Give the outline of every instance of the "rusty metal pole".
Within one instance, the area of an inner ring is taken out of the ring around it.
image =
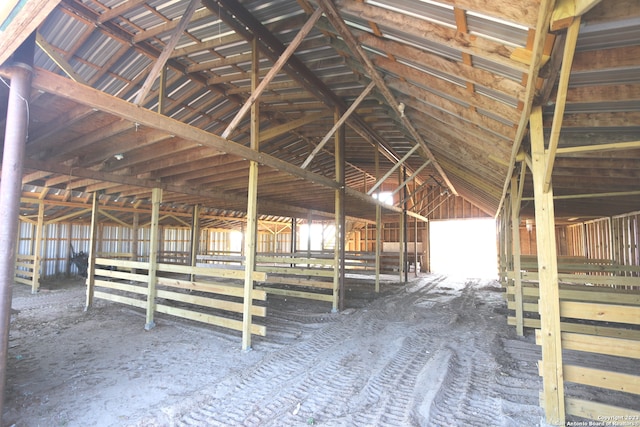
[[[15,276],[16,244],[18,232],[18,223],[22,181],[23,160],[27,134],[29,115],[28,100],[30,96],[33,58],[35,43],[35,34],[32,34],[14,54],[7,112],[1,177],[0,182],[0,253],[4,254],[0,258],[0,416],[3,412],[6,377],[7,356],[10,324],[12,289]]]

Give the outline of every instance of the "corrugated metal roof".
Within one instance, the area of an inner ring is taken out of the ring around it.
[[[335,0],[341,17],[371,60],[395,100],[393,105],[378,86],[366,97],[346,126],[348,183],[360,192],[374,180],[374,147],[377,143],[384,162],[396,161],[415,144],[426,144],[434,160],[411,185],[417,188],[426,182],[422,196],[447,184],[484,211],[493,215],[501,202],[512,159],[507,158],[521,141],[516,138],[519,122],[527,123],[528,102],[544,105],[547,129],[554,104],[563,30],[549,36],[544,56],[552,59],[535,70],[541,74],[531,99],[525,99],[529,50],[534,34],[538,2],[520,1],[504,12],[489,3],[473,2],[472,11],[445,1],[384,0],[374,1]],[[295,38],[316,3],[288,0],[226,2],[206,2],[181,38],[167,65],[167,116],[220,135],[250,96],[251,43],[243,38],[246,29],[260,35],[262,79],[276,59],[267,53],[281,51]],[[89,115],[55,131],[51,138],[62,159],[87,174],[107,170],[120,185],[100,185],[93,180],[52,175],[33,182],[88,191],[101,187],[107,200],[149,198],[149,177],[161,173],[160,182],[178,183],[188,196],[171,193],[173,199],[192,202],[202,197],[226,213],[246,210],[247,163],[245,157],[222,153],[179,138],[161,138],[162,129],[148,132],[147,141],[132,133],[137,117],[123,117],[126,123],[118,125],[117,114],[103,114],[97,119]],[[63,0],[38,31],[80,76],[100,91],[133,102],[156,58],[162,52],[190,0],[150,0],[108,20],[103,13],[128,4],[120,0]],[[335,108],[345,111],[372,79],[369,69],[325,13],[260,98],[264,154],[299,166],[330,129]],[[615,14],[615,3],[600,4],[583,17],[566,105],[567,126],[561,135],[583,135],[592,143],[603,142],[601,128],[621,130],[620,138],[640,137],[637,127],[639,69],[640,11]],[[333,210],[334,190],[266,167],[266,177],[259,187],[274,215],[310,210],[329,213]],[[61,121],[72,111],[80,111],[84,101],[51,96],[38,99],[32,110],[38,124],[31,134],[44,134],[55,125],[46,121],[58,112]],[[309,170],[331,180],[335,176],[332,138],[309,166]],[[248,114],[229,137],[231,143],[248,147],[250,131]],[[560,168],[554,182],[562,193],[588,191],[566,177],[571,173]],[[38,50],[35,65],[64,77],[64,72],[42,51]],[[371,218],[371,205],[354,199],[349,206],[350,214]],[[126,159],[120,163],[95,164],[101,152],[108,158],[116,147],[123,150]],[[157,109],[159,82],[156,78],[143,108]],[[424,150],[419,150],[406,162],[413,171],[430,158]],[[247,28],[246,15],[261,23],[260,28]],[[227,8],[244,8],[239,12],[225,13],[223,22],[217,16]],[[404,113],[423,141],[400,119]],[[211,188],[221,191],[224,197],[204,196]],[[122,176],[146,183],[138,188]],[[34,145],[46,152],[47,144],[43,139]],[[143,146],[124,146],[129,137]],[[47,108],[53,97],[59,112]],[[40,160],[35,148],[28,159]],[[584,156],[585,165],[595,155]],[[585,57],[592,51],[602,56]],[[410,208],[420,212],[418,203]]]

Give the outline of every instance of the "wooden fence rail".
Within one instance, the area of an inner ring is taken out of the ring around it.
[[[244,271],[166,264],[158,263],[157,272],[154,311],[166,314],[234,330],[242,330],[243,294]],[[104,258],[96,258],[96,275],[94,297],[145,309],[148,305],[149,291],[148,263]],[[266,317],[266,307],[262,305],[255,305],[252,301],[251,308],[252,317]],[[266,335],[266,326],[252,323],[250,333],[262,336]],[[252,294],[254,301],[266,301],[266,291],[254,290]],[[265,273],[255,272],[254,281],[264,282],[267,278]]]
[[[33,287],[34,281],[34,275],[38,275],[38,272],[34,271],[35,257],[34,255],[21,255],[19,253],[16,257],[15,270],[15,282]]]
[[[591,356],[577,360],[590,360],[596,355],[619,358],[621,363],[611,363],[609,369],[600,369],[568,363],[562,365],[563,381],[577,385],[565,390],[565,410],[568,415],[594,420],[605,425],[634,425],[627,422],[640,423],[640,413],[637,408],[625,407],[622,399],[613,405],[607,403],[582,399],[576,396],[578,390],[582,387],[601,389],[603,395],[609,390],[640,396],[640,377],[635,370],[625,372],[617,371],[616,366],[636,366],[637,361],[629,362],[629,359],[640,359],[640,277],[633,277],[640,268],[616,265],[608,260],[589,260],[579,257],[560,257],[558,266],[561,342],[562,349],[591,354]],[[508,319],[509,325],[516,325],[518,316],[522,319],[525,327],[536,328],[536,342],[541,346],[542,339],[540,330],[538,273],[535,257],[523,257],[522,271],[515,273],[511,271],[506,271],[507,283],[505,295],[508,308],[514,312]],[[516,279],[520,279],[521,285],[516,287]],[[521,292],[520,298],[516,299],[516,292]],[[517,300],[522,301],[522,305],[515,304]],[[541,393],[541,404],[545,405]]]

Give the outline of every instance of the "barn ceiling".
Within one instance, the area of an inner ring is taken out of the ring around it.
[[[555,156],[552,179],[558,217],[587,218],[613,215],[639,210],[640,198],[640,1],[547,1],[285,0],[261,1],[215,0],[35,0],[8,2],[16,7],[14,15],[0,8],[0,64],[0,75],[8,85],[11,74],[11,54],[33,30],[37,43],[23,184],[41,195],[100,193],[104,203],[127,204],[147,203],[153,187],[164,188],[164,203],[185,206],[200,204],[224,212],[246,212],[249,160],[259,161],[259,212],[264,215],[304,217],[310,213],[325,215],[334,211],[336,167],[334,123],[344,123],[346,208],[348,216],[371,219],[376,216],[371,190],[382,176],[381,189],[395,192],[396,211],[404,200],[411,214],[422,219],[428,212],[424,202],[430,192],[447,193],[464,198],[491,216],[496,214],[510,191],[511,176],[527,165],[529,117],[533,108],[542,107],[550,155]],[[259,150],[251,149],[251,105],[255,102],[259,129]],[[0,83],[0,125],[4,128],[8,90]],[[525,213],[533,188],[525,174]],[[258,55],[257,78],[251,89],[253,56]]]

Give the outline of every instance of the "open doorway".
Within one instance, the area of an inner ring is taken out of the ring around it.
[[[431,272],[436,273],[458,277],[494,279],[498,278],[496,234],[496,224],[493,218],[473,219],[434,221],[430,222],[430,240]]]

